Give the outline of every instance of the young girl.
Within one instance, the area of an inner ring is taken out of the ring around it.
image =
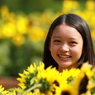
[[[64,69],[69,69],[73,67],[78,68],[82,65],[81,64],[88,61],[89,63],[93,65],[95,64],[95,60],[94,53],[93,45],[91,37],[90,30],[87,24],[82,18],[77,15],[73,14],[65,14],[60,16],[56,19],[54,21],[51,25],[45,41],[43,57],[43,61],[46,67],[46,68],[51,65],[54,67],[56,67],[60,72]]]

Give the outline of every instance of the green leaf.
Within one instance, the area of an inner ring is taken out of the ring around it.
[[[91,95],[95,95],[95,87],[91,89]]]
[[[71,83],[69,82],[73,81],[74,77],[70,76],[67,80],[67,83]]]

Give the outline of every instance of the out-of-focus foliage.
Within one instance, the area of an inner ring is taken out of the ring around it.
[[[48,27],[51,23],[55,14],[51,11],[46,11],[43,13],[35,12],[37,13],[31,13],[28,15],[27,15],[23,13],[17,14],[10,12],[7,6],[2,6],[0,10],[1,15],[0,16],[0,50],[0,66],[1,70],[0,75],[3,76],[17,76],[18,74],[18,72],[22,72],[23,70],[24,69],[32,63],[34,62],[38,62],[42,60],[43,44],[44,41],[47,33]]]
[[[34,11],[42,12],[46,9],[50,9],[55,12],[59,11],[60,9],[61,11],[62,5],[62,1],[64,0],[0,0],[0,7],[4,5],[6,5],[9,9],[11,12],[17,12],[15,13],[21,12],[25,12],[23,13],[29,14],[31,12],[36,12]]]
[[[25,69],[32,63],[36,62],[37,63],[42,60],[43,44],[48,30],[50,25],[55,18],[62,14],[69,13],[74,13],[79,15],[86,20],[86,21],[90,27],[93,40],[95,39],[95,4],[94,0],[87,0],[84,6],[84,8],[81,8],[81,6],[79,2],[74,0],[64,0],[62,10],[59,10],[61,11],[55,13],[55,12],[49,10],[45,10],[45,11],[41,13],[39,12],[33,12],[29,14],[21,13],[16,14],[16,13],[10,11],[7,6],[2,6],[0,9],[0,76],[18,76],[18,73],[22,72]]]

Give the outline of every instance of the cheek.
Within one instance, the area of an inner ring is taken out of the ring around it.
[[[55,44],[54,46],[52,42],[50,42],[49,45],[49,50],[51,51],[55,50]]]
[[[74,48],[70,51],[72,51],[72,55],[76,57],[80,58],[83,52],[82,47],[81,45],[80,47]]]
[[[56,51],[56,47],[54,45],[50,45],[49,49],[51,52]]]
[[[54,45],[50,45],[49,49],[51,53],[52,54],[56,54],[58,52],[59,48],[58,46]]]

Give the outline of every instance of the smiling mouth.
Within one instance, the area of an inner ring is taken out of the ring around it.
[[[58,55],[60,58],[71,58],[71,56],[70,56]]]

